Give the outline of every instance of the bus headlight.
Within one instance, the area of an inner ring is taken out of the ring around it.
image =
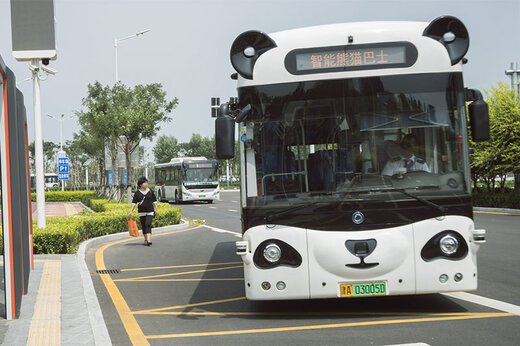
[[[440,239],[440,240],[439,244],[441,252],[445,255],[451,255],[455,253],[458,250],[459,244],[458,240],[453,236],[449,234],[444,236]]]
[[[271,263],[275,263],[279,261],[281,257],[281,250],[279,246],[273,243],[269,243],[271,244],[267,244],[263,251],[263,255],[266,260]]]

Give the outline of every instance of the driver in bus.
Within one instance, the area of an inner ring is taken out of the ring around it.
[[[383,175],[392,176],[397,172],[406,170],[406,172],[417,171],[424,171],[429,173],[431,172],[427,164],[424,159],[420,158],[415,155],[418,145],[418,141],[416,136],[412,134],[408,134],[403,137],[400,144],[401,154],[390,159],[386,164],[382,172]]]

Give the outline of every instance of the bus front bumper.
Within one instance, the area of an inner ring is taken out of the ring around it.
[[[422,294],[455,291],[469,291],[477,289],[477,268],[476,255],[481,244],[485,242],[485,230],[475,230],[473,221],[467,217],[457,216],[447,216],[441,219],[431,219],[400,227],[377,230],[350,232],[321,231],[275,225],[253,227],[245,232],[242,241],[237,242],[237,252],[243,259],[246,297],[251,300],[309,299],[341,297],[342,285],[384,285],[384,292],[378,289],[377,294],[392,295]],[[297,265],[281,264],[266,268],[258,265],[253,258],[257,250],[261,252],[269,239],[288,244],[301,255],[301,262]],[[465,247],[465,252],[457,257],[437,256],[438,236],[450,231],[460,239],[459,247]]]

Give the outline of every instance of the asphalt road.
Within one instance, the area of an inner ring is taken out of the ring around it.
[[[112,341],[117,345],[136,343],[194,345],[378,345],[418,343],[433,345],[520,345],[520,256],[516,248],[520,245],[520,216],[488,214],[475,214],[476,227],[488,229],[487,243],[481,249],[479,260],[479,290],[471,294],[454,297],[440,294],[432,295],[357,299],[271,302],[252,302],[245,300],[240,259],[234,252],[234,242],[239,239],[240,227],[238,192],[222,192],[220,201],[210,204],[181,204],[185,218],[206,220],[207,226],[190,226],[185,229],[154,236],[152,248],[143,246],[141,239],[130,239],[90,249],[87,259]],[[120,269],[119,273],[98,275],[94,270],[105,267],[109,269]]]

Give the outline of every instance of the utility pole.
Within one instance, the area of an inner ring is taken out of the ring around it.
[[[511,80],[511,87],[515,94],[515,97],[518,98],[519,92],[519,77],[520,71],[518,62],[514,63],[515,62],[511,62],[511,67],[510,69],[505,71],[506,75],[510,76]]]
[[[33,102],[34,106],[35,132],[35,169],[36,191],[37,215],[37,222],[38,228],[42,229],[46,227],[45,200],[45,188],[44,186],[45,182],[44,177],[45,175],[43,159],[43,148],[42,125],[41,111],[40,92],[40,75],[39,77],[40,61],[37,59],[33,59],[30,67],[32,72],[33,86],[33,91],[34,97]]]

